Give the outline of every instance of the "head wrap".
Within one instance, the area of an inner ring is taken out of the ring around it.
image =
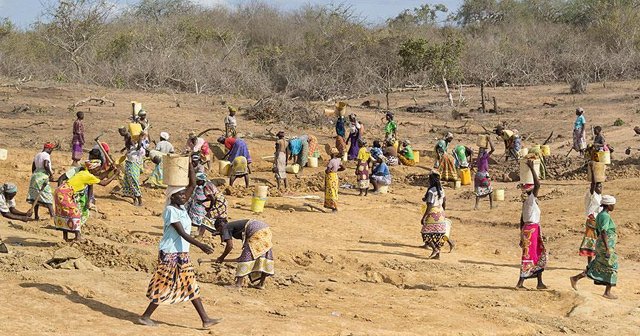
[[[220,137],[216,140],[220,143],[224,143],[226,139],[225,136],[222,136]]]
[[[169,140],[170,136],[169,133],[165,132],[161,132],[160,135],[161,138],[165,140]]]
[[[584,113],[584,109],[580,107],[579,107],[575,110],[577,111],[575,112]]]
[[[126,131],[128,129],[124,126],[120,126],[118,129],[118,130],[122,130]]]
[[[192,139],[196,137],[196,136],[195,132],[191,131],[193,132],[190,132],[188,136],[190,140],[191,139]]]
[[[45,148],[43,149],[53,149],[55,148],[55,144],[50,142],[46,142],[48,143],[45,143],[43,147]]]
[[[332,147],[330,151],[331,154],[335,155],[339,154],[339,150],[335,147]]]
[[[138,113],[139,116],[146,116],[146,114],[147,114],[145,110],[140,110]]]
[[[199,181],[207,181],[208,179],[207,175],[205,174],[206,173],[200,172],[196,174],[196,179]]]
[[[454,136],[451,132],[447,132],[445,136],[445,138],[453,138]]]
[[[616,199],[614,196],[608,195],[604,195],[602,196],[601,205],[615,205],[616,203]]]
[[[186,190],[186,187],[176,186],[169,186],[165,191],[166,200],[165,205],[165,206],[170,204],[171,202],[171,197],[175,194],[184,190]]]
[[[237,108],[232,106],[228,106],[229,113],[230,112],[237,112]]]
[[[0,188],[3,193],[7,193],[12,194],[17,193],[18,189],[16,185],[12,183],[5,183]]]
[[[411,142],[408,140],[403,140],[403,143],[406,145],[411,145]]]
[[[88,160],[86,161],[85,161],[84,165],[87,170],[91,170],[96,169],[100,167],[102,163],[100,160]]]

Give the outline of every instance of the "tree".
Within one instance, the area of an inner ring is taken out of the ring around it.
[[[61,0],[46,5],[42,15],[42,19],[35,25],[44,31],[43,38],[46,42],[62,50],[69,58],[74,65],[79,76],[83,76],[83,69],[84,53],[88,45],[98,38],[102,32],[105,24],[115,8],[112,2],[105,0]]]
[[[187,14],[194,10],[196,6],[189,0],[143,0],[134,6],[134,15],[141,18],[158,22],[164,18],[173,15],[182,15]]]

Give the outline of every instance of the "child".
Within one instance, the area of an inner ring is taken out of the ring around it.
[[[229,114],[225,119],[224,121],[225,125],[225,131],[226,137],[235,137],[237,133],[236,131],[237,123],[236,117],[235,117],[237,110],[235,107],[231,106],[228,107]]]

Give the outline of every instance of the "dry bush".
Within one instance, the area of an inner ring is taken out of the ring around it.
[[[305,102],[285,97],[281,95],[276,95],[263,98],[259,100],[252,106],[246,109],[246,115],[249,120],[253,120],[265,123],[279,123],[284,125],[309,126],[320,126],[324,120],[324,118],[315,107]]]

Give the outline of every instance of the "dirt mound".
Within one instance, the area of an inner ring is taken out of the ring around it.
[[[156,257],[149,252],[140,248],[129,246],[117,246],[104,243],[96,243],[91,240],[87,240],[80,243],[74,243],[74,247],[82,251],[85,257],[89,259],[91,263],[99,267],[106,267],[119,270],[130,270],[146,272],[150,272],[154,269],[156,261]]]

